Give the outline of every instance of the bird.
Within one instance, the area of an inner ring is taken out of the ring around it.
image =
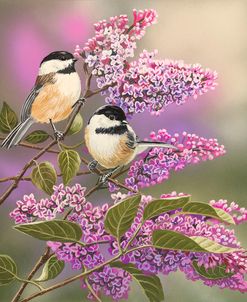
[[[71,114],[73,107],[80,98],[81,90],[81,83],[80,78],[75,69],[75,63],[77,60],[72,54],[66,51],[54,51],[44,57],[40,64],[38,74],[34,86],[23,104],[20,115],[20,121],[17,125],[8,135],[0,145],[8,149],[20,142],[31,125],[35,123],[50,123],[54,132],[55,138],[59,140],[63,139],[63,133],[57,130],[54,124],[67,118]]]
[[[175,146],[161,142],[144,141],[139,139],[135,132],[128,122],[125,113],[120,107],[113,105],[106,105],[97,109],[91,117],[85,129],[85,143],[88,150],[93,159],[88,165],[89,170],[93,172],[99,164],[108,170],[106,173],[100,176],[99,182],[104,183],[120,168],[127,165],[129,163],[134,159],[136,155],[144,151],[149,148],[156,147],[174,149],[178,150]]]

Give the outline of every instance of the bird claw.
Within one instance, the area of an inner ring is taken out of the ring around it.
[[[64,133],[60,131],[56,130],[54,133],[55,139],[58,141],[60,141],[64,139]]]
[[[97,166],[98,162],[95,160],[94,160],[90,162],[87,167],[88,167],[89,171],[93,173],[95,170]]]
[[[98,183],[102,185],[106,184],[108,180],[108,178],[110,178],[111,177],[113,173],[111,172],[104,174],[99,177],[99,179]]]

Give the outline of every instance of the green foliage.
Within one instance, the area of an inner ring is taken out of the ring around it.
[[[120,268],[128,272],[138,283],[141,287],[150,302],[159,302],[164,301],[164,295],[162,285],[159,278],[157,276],[153,275],[147,275],[145,274],[140,270],[135,267],[134,264],[128,263],[130,264],[125,264],[119,261],[117,261],[110,264],[113,268],[114,267]]]
[[[12,110],[8,104],[4,102],[0,113],[0,131],[4,133],[8,133],[18,124],[18,120],[17,116],[13,110]]]
[[[77,152],[73,150],[63,150],[65,151],[61,151],[58,156],[58,162],[60,169],[62,173],[63,181],[64,185],[68,185],[69,183],[77,173],[79,170],[81,162],[80,156],[79,156],[78,152]]]
[[[83,125],[83,119],[80,113],[78,113],[73,121],[73,122],[67,134],[70,135],[76,134],[77,133],[82,129]]]
[[[58,260],[56,256],[55,255],[51,256],[45,264],[43,268],[42,272],[39,278],[35,280],[38,282],[42,282],[56,278],[63,270],[65,265],[64,262],[65,261]]]
[[[207,269],[203,266],[199,266],[196,261],[193,261],[193,266],[196,272],[203,277],[209,279],[213,279],[213,280],[225,278],[231,277],[234,273],[228,272],[226,272],[226,265],[219,265],[213,268],[209,268]]]
[[[16,278],[17,271],[17,267],[13,259],[7,255],[0,255],[0,286],[9,284],[11,282]]]
[[[200,202],[190,202],[183,207],[182,211],[186,213],[193,214],[197,214],[201,215],[215,218],[224,222],[230,223],[231,224],[235,224],[233,217],[222,209],[218,209],[214,208],[208,204]]]
[[[55,170],[52,164],[51,163],[46,161],[39,164],[32,170],[31,177],[32,183],[38,188],[44,191],[48,194],[51,195],[53,192],[53,187],[56,183],[57,179],[57,175]]]
[[[155,248],[174,250],[188,251],[197,252],[222,253],[229,253],[239,251],[239,249],[225,246],[219,244],[211,240],[204,237],[198,236],[193,236],[189,237],[177,232],[169,230],[157,230],[153,232],[152,240],[153,238],[153,244]]]
[[[42,130],[37,130],[32,132],[25,138],[25,142],[26,141],[30,143],[35,144],[41,143],[45,141],[49,138],[49,134]]]
[[[80,240],[82,236],[82,232],[81,227],[77,224],[73,222],[62,220],[50,220],[52,221],[32,222],[34,223],[21,224],[14,226],[15,229],[26,234],[38,239],[47,241],[70,242],[76,242]]]
[[[141,195],[139,194],[137,195],[133,195],[118,203],[109,209],[106,215],[105,220],[105,228],[108,233],[114,236],[119,240],[120,240],[121,236],[129,229],[136,215],[140,201],[141,201]]]
[[[147,205],[144,210],[143,217],[144,221],[150,219],[163,213],[181,208],[185,205],[190,201],[190,196],[184,196],[182,197],[177,197],[173,198],[161,199],[154,200]]]

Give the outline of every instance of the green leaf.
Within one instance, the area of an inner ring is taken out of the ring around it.
[[[8,133],[18,124],[18,120],[17,116],[13,110],[12,110],[8,104],[4,102],[0,113],[0,131],[4,133]]]
[[[183,207],[182,211],[189,214],[193,214],[207,216],[215,218],[224,222],[230,223],[231,224],[235,224],[234,220],[232,216],[226,212],[224,210],[215,208],[208,204],[201,202],[190,202]]]
[[[114,236],[119,240],[120,240],[121,236],[129,229],[136,215],[140,201],[141,201],[141,195],[139,194],[137,195],[133,195],[118,203],[109,209],[106,215],[105,220],[105,228],[108,233]]]
[[[63,150],[65,151],[61,151],[58,156],[58,162],[60,169],[62,173],[63,183],[66,185],[70,182],[77,173],[79,170],[81,162],[80,156],[79,156],[78,152],[77,152],[73,150]]]
[[[41,143],[45,141],[49,138],[49,134],[42,130],[36,130],[38,131],[34,131],[28,135],[25,139],[26,141],[30,143],[35,144]]]
[[[76,134],[77,133],[82,129],[83,125],[83,119],[80,113],[78,113],[73,121],[73,122],[67,134],[70,135]]]
[[[56,256],[55,255],[51,256],[45,264],[43,268],[42,272],[39,278],[34,281],[41,282],[42,282],[56,278],[63,270],[65,265],[64,262],[65,261],[58,260]]]
[[[48,194],[51,195],[53,192],[53,187],[56,183],[57,179],[57,175],[55,170],[52,164],[46,161],[39,164],[32,170],[31,176],[31,180],[34,185],[38,188],[44,191]]]
[[[118,261],[111,263],[110,266],[123,269],[124,270],[128,272],[139,284],[150,302],[159,302],[164,301],[164,295],[162,285],[159,278],[157,276],[153,275],[148,275],[144,274],[141,270],[137,269],[133,264],[129,263],[130,264],[125,264],[119,261]]]
[[[153,239],[153,244],[155,248],[174,250],[188,251],[197,252],[222,253],[231,253],[237,251],[241,251],[237,248],[234,248],[221,245],[211,240],[204,237],[198,236],[193,236],[189,237],[177,232],[169,230],[155,230],[152,235]]]
[[[164,199],[160,199],[154,200],[147,205],[144,210],[143,217],[144,221],[150,219],[163,213],[181,208],[185,205],[190,201],[190,196],[183,196],[181,197],[170,198]]]
[[[17,271],[17,267],[13,259],[7,255],[0,255],[0,286],[8,284],[16,278]]]
[[[199,266],[196,261],[193,261],[193,266],[196,272],[200,275],[205,278],[214,280],[219,279],[231,277],[235,274],[231,272],[226,272],[226,265],[219,265],[213,268],[209,268],[207,269],[203,266]]]
[[[70,242],[76,242],[80,240],[82,236],[82,232],[81,227],[77,224],[73,222],[62,220],[52,220],[50,221],[45,221],[21,224],[14,226],[15,229],[26,234],[38,239],[47,241]]]

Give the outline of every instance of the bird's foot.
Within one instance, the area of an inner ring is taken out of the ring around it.
[[[79,98],[73,105],[72,108],[73,108],[78,105],[84,106],[85,102],[86,102],[86,98],[82,97],[83,98]]]
[[[93,173],[95,170],[98,164],[99,163],[95,160],[94,160],[90,162],[87,167],[88,167],[89,171]]]
[[[112,176],[113,172],[108,172],[108,173],[101,175],[100,175],[98,183],[103,185],[107,183],[109,177],[110,178]]]
[[[58,141],[60,141],[64,139],[64,133],[60,131],[56,130],[54,133],[55,139]]]

